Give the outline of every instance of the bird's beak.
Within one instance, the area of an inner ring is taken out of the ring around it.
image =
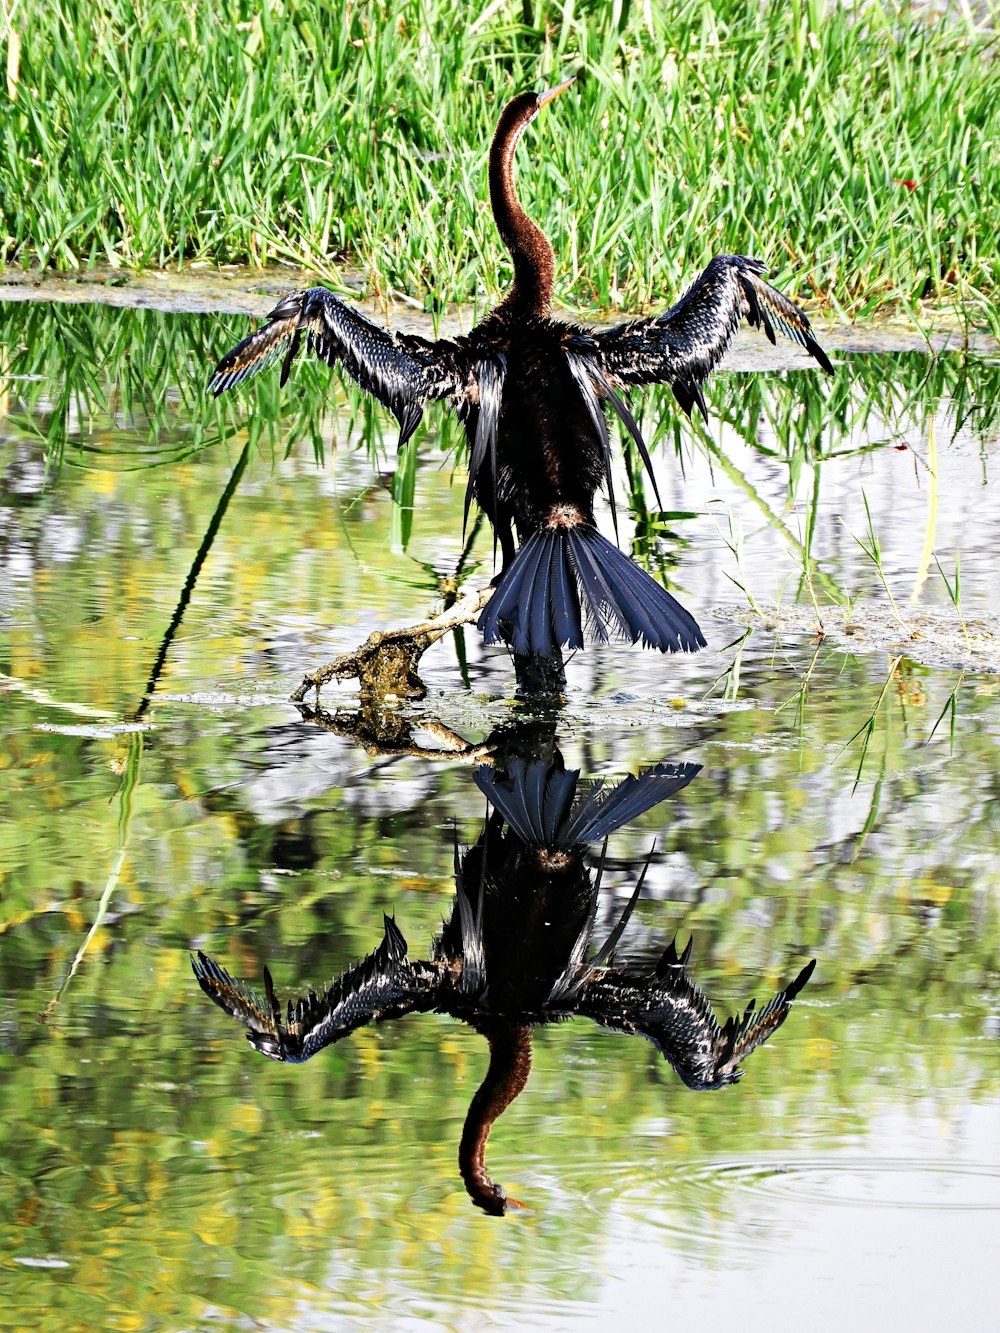
[[[539,107],[550,101],[567,89],[576,80],[575,74],[562,82],[562,83],[544,91],[538,95],[538,105]]]

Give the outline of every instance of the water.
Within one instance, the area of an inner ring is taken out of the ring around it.
[[[650,400],[664,424],[656,460],[673,533],[653,549],[708,633],[709,650],[676,660],[616,646],[588,651],[571,662],[568,707],[550,727],[519,725],[507,659],[465,634],[468,688],[453,638],[426,656],[427,699],[366,722],[364,745],[349,687],[327,687],[312,721],[287,702],[301,675],[381,627],[423,615],[461,551],[461,493],[435,433],[423,435],[410,541],[391,495],[392,449],[369,462],[374,424],[318,371],[295,398],[260,389],[280,424],[260,438],[227,506],[219,504],[243,450],[247,399],[218,412],[200,398],[201,364],[241,322],[134,312],[5,306],[0,319],[11,375],[0,427],[0,659],[3,721],[0,839],[0,1243],[6,1324],[43,1329],[443,1327],[634,1328],[807,1320],[815,1328],[992,1327],[1000,1246],[1000,920],[996,850],[1000,692],[992,600],[1000,561],[992,522],[998,368],[988,360],[886,353],[845,356],[834,386],[809,373],[719,379],[711,441],[684,427],[678,459],[666,399]],[[502,911],[484,936],[509,1024],[529,957],[566,968],[574,912],[592,904],[589,957],[627,917],[612,967],[646,979],[670,942],[694,939],[688,972],[721,1019],[767,1002],[815,956],[817,968],[774,1035],[746,1058],[741,1081],[711,1092],[689,1089],[650,1042],[579,1014],[535,1027],[528,1085],[492,1127],[484,1166],[521,1207],[488,1217],[465,1192],[457,1158],[463,1123],[489,1061],[485,1037],[449,1012],[419,1012],[358,1030],[301,1066],[264,1060],[199,989],[187,957],[199,949],[262,994],[265,965],[282,1003],[358,964],[383,938],[383,912],[393,916],[412,960],[429,960],[456,903],[456,871],[480,844],[488,809],[477,765],[502,728],[499,773],[532,754],[543,768],[616,783],[659,762],[702,766],[685,787],[610,833],[587,847],[572,894],[540,907],[517,877],[494,889]],[[872,559],[865,498],[897,617]],[[478,576],[487,578],[492,553],[481,539]],[[191,574],[214,514],[219,530]]]

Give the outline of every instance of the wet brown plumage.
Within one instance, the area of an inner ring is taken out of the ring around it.
[[[339,361],[351,376],[398,417],[401,444],[414,433],[427,401],[445,401],[464,423],[471,451],[466,511],[474,498],[493,524],[503,564],[480,624],[487,642],[506,640],[518,654],[554,658],[562,647],[582,647],[585,621],[601,639],[614,635],[666,651],[694,651],[706,642],[693,616],[596,529],[594,497],[604,484],[614,514],[610,437],[604,409],[611,408],[635,443],[656,489],[649,453],[619,388],[666,381],[685,412],[706,411],[702,386],[724,355],[742,318],[775,340],[776,330],[802,345],[827,372],[833,369],[802,311],[764,280],[761,262],[741,256],[717,256],[678,302],[662,315],[598,331],[550,318],[554,263],[550,242],[521,206],[514,180],[514,155],[521,136],[540,108],[572,83],[568,80],[543,94],[522,93],[503,108],[491,146],[489,169],[490,198],[496,225],[513,261],[514,283],[502,302],[466,336],[433,341],[383,330],[321,287],[283,297],[266,324],[221,360],[208,386],[220,394],[283,355],[282,384],[302,343],[331,365]]]

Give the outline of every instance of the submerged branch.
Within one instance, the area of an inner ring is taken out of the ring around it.
[[[139,706],[131,715],[131,720],[139,721],[149,708],[167,657],[170,646],[183,619],[202,568],[207,558],[231,502],[249,462],[250,446],[248,442],[242,450],[227,484],[218,502],[187,576],[177,604],[159,647]]]
[[[403,755],[434,759],[439,757],[480,765],[493,763],[495,743],[492,735],[485,742],[470,742],[441,722],[431,719],[414,719],[394,709],[386,708],[380,700],[369,698],[357,710],[338,710],[335,714],[318,707],[314,709],[303,702],[297,705],[303,721],[310,722],[331,733],[348,737],[360,745],[372,756]],[[434,745],[421,745],[414,732],[424,733],[433,740]]]
[[[302,702],[311,689],[318,691],[322,685],[332,680],[359,679],[361,696],[377,696],[383,698],[390,695],[422,697],[427,691],[416,670],[420,658],[431,645],[451,630],[475,620],[494,592],[491,586],[460,596],[452,606],[437,616],[410,626],[374,632],[355,650],[341,655],[316,671],[305,675],[301,684],[291,696],[293,702]]]

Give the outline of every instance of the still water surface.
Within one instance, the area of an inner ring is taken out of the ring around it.
[[[379,744],[350,735],[358,705],[344,686],[304,715],[286,701],[302,674],[380,627],[422,615],[461,553],[461,476],[432,432],[421,439],[411,530],[393,499],[393,447],[371,464],[376,425],[322,373],[305,387],[323,448],[280,410],[221,511],[220,501],[269,390],[215,414],[192,388],[205,347],[229,345],[218,320],[78,309],[26,320],[6,309],[3,326],[9,372],[0,421],[0,804],[0,1234],[4,1327],[52,1329],[527,1327],[769,1327],[791,1319],[819,1328],[992,1328],[1000,1289],[1000,880],[997,864],[1000,683],[995,667],[997,366],[957,357],[845,356],[834,387],[810,373],[719,379],[711,438],[684,426],[678,455],[668,403],[656,458],[668,518],[647,551],[702,623],[710,649],[678,660],[611,645],[575,658],[565,712],[536,726],[513,704],[510,663],[470,631],[427,655],[428,699],[397,711]],[[188,958],[199,951],[254,990],[265,1012],[264,967],[282,1004],[357,966],[381,941],[392,916],[412,965],[447,967],[456,995],[357,1029],[300,1066],[264,1060],[199,987]],[[705,994],[720,1022],[777,996],[814,957],[817,967],[735,1083],[700,1091],[676,1042]],[[520,1206],[490,1217],[469,1196],[458,1161],[464,1123],[501,1032],[531,1028],[531,1078],[492,1127],[484,1168]],[[565,831],[597,779],[607,799],[641,772],[640,796]],[[615,1002],[582,984],[586,962],[622,926],[597,980],[618,979]],[[671,1036],[620,998],[629,987],[675,1013]],[[564,803],[545,825],[538,793],[558,788]],[[689,765],[668,794],[651,767]],[[873,558],[865,499],[895,617]],[[483,536],[473,557],[487,578],[492,554]],[[214,515],[219,529],[190,577]],[[662,960],[674,938],[688,965]]]

